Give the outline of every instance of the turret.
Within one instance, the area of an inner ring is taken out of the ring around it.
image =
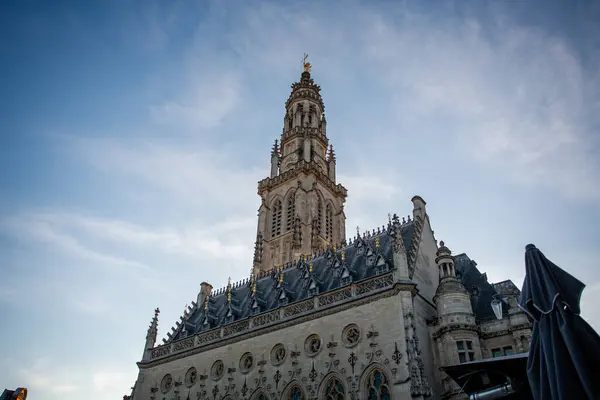
[[[435,260],[439,270],[440,282],[433,300],[436,304],[438,312],[438,316],[442,316],[454,313],[462,313],[473,314],[470,295],[459,279],[457,278],[454,263],[454,258],[451,254],[451,252],[441,240],[440,246],[436,254],[437,256]]]
[[[280,151],[277,140],[275,140],[272,150],[271,155],[271,170],[270,177],[273,178],[278,175],[278,174],[280,159],[279,153]]]
[[[160,312],[159,308],[156,308],[154,316],[148,329],[146,339],[142,360],[149,360],[151,352],[155,345],[158,333],[158,315]]]
[[[198,293],[197,300],[196,304],[200,307],[201,307],[205,304],[206,300],[210,297],[213,287],[212,285],[206,282],[202,282],[201,285],[200,292]]]
[[[332,144],[330,144],[329,151],[327,157],[327,162],[329,180],[330,178],[334,183],[336,180],[336,159]]]

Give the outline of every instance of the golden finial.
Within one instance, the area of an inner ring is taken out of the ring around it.
[[[252,293],[255,294],[257,289],[257,286],[255,281],[252,288]]]
[[[209,305],[209,296],[206,296],[205,298],[205,302],[204,307],[205,311],[208,311]]]
[[[376,248],[379,248],[379,237],[377,237],[375,243]]]
[[[341,253],[341,258],[343,262],[345,259],[345,253],[343,250]]]
[[[279,282],[282,283],[284,282],[284,277],[282,273],[281,273],[279,278]]]
[[[336,252],[337,251],[337,247],[335,243],[333,246],[333,251]]]
[[[313,271],[313,266],[312,262],[309,266],[309,272],[312,273]]]
[[[311,65],[308,61],[307,63],[308,54],[306,52],[304,55],[303,61],[304,71],[306,72],[310,72],[312,66]]]

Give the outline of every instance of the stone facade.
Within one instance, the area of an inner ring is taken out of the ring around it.
[[[346,240],[344,206],[347,190],[336,182],[334,153],[326,134],[326,123],[320,89],[311,78],[307,67],[299,82],[294,84],[287,104],[281,141],[274,144],[271,156],[271,175],[259,183],[258,190],[261,199],[252,276],[217,290],[203,281],[196,300],[184,313],[160,346],[156,345],[159,309],[155,314],[147,333],[139,375],[130,398],[137,400],[169,399],[257,400],[465,398],[439,367],[528,350],[531,326],[516,304],[518,289],[509,280],[492,285],[465,254],[453,255],[442,241],[438,247],[423,198],[412,197],[412,214],[402,219],[394,215],[382,226]],[[495,315],[491,302],[496,301],[503,315]]]

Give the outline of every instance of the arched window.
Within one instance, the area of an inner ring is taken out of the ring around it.
[[[331,204],[327,204],[326,209],[326,216],[325,214],[326,219],[325,223],[326,235],[325,233],[326,238],[330,241],[332,240],[333,232],[333,213],[332,209]]]
[[[317,224],[318,234],[322,234],[322,225],[323,211],[322,202],[320,198],[318,196],[317,199]]]
[[[365,383],[366,387],[365,386],[366,394],[365,399],[370,400],[391,400],[391,395],[389,385],[389,381],[386,375],[380,369],[374,368],[369,374]]]
[[[295,385],[289,390],[287,395],[284,400],[305,400],[306,398],[300,387]]]
[[[281,234],[282,212],[282,204],[279,199],[275,201],[272,210],[272,219],[271,236],[273,237],[277,236]]]
[[[335,377],[332,377],[327,383],[325,387],[324,396],[324,400],[345,400],[345,390],[343,385],[341,381]]]
[[[292,192],[289,197],[288,197],[286,206],[287,212],[286,224],[286,228],[288,231],[292,229],[294,223],[295,213],[295,192]]]
[[[261,391],[257,393],[252,397],[252,400],[268,400],[268,398],[264,392]]]

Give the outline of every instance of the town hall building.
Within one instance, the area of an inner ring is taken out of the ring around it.
[[[260,198],[252,275],[218,289],[203,281],[196,299],[175,324],[161,344],[157,344],[159,309],[155,313],[147,333],[137,379],[128,400],[347,400],[456,399],[466,397],[441,367],[528,351],[532,325],[517,305],[519,290],[510,280],[492,284],[465,253],[453,254],[445,243],[435,239],[425,200],[414,195],[410,213],[406,217],[391,216],[383,225],[347,238],[344,205],[349,192],[336,178],[336,157],[327,135],[327,123],[320,88],[311,77],[310,64],[306,62],[299,82],[294,83],[285,107],[283,132],[272,148],[270,175],[257,184]]]

